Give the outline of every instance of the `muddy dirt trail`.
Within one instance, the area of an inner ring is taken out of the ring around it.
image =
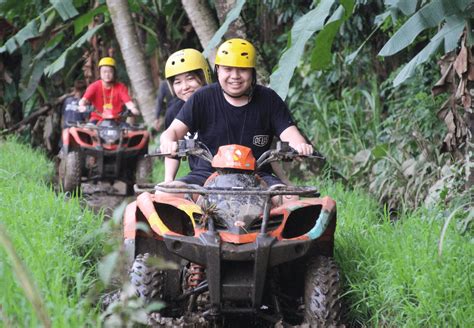
[[[86,203],[94,212],[98,213],[102,210],[107,218],[113,217],[114,210],[124,202],[129,203],[135,200],[135,196],[126,195],[126,187],[125,183],[117,182],[114,184],[103,182],[99,182],[95,183],[83,183],[82,186],[83,198],[86,202]]]

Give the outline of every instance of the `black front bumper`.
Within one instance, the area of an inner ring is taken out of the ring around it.
[[[260,234],[254,243],[242,244],[238,245],[222,242],[218,234],[209,231],[200,235],[199,238],[186,236],[177,236],[165,235],[164,240],[169,251],[192,262],[202,265],[206,268],[206,273],[210,295],[211,307],[216,311],[227,312],[222,307],[223,301],[250,301],[252,308],[242,308],[242,313],[251,310],[257,312],[262,304],[262,300],[268,269],[277,265],[297,259],[306,255],[315,241],[309,240],[281,241],[267,235]]]
[[[121,172],[125,165],[132,168],[135,160],[136,159],[146,153],[143,149],[136,150],[120,149],[112,151],[106,150],[102,147],[98,147],[94,148],[81,148],[82,154],[91,156],[95,158],[96,162],[95,176],[89,177],[90,179],[113,178],[117,179],[121,177]]]

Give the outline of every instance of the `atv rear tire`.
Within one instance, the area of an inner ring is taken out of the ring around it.
[[[147,303],[159,300],[169,301],[177,297],[180,293],[179,278],[179,270],[161,270],[148,264],[147,261],[152,256],[148,253],[137,255],[130,271],[130,279],[133,286],[135,287],[137,295]]]
[[[340,297],[341,291],[340,272],[333,258],[319,256],[310,262],[306,272],[305,285],[305,293],[304,297],[305,303],[305,321],[311,326],[324,327],[332,325],[338,325],[340,321],[342,307]]]
[[[135,180],[137,184],[140,184],[149,183],[151,179],[152,171],[152,163],[151,158],[140,157],[137,161],[135,173]]]
[[[61,181],[63,188],[63,192],[73,192],[80,188],[81,182],[81,161],[79,152],[75,151],[71,151],[63,157],[61,162],[59,171],[61,176]]]

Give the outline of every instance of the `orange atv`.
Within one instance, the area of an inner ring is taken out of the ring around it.
[[[81,187],[81,182],[92,181],[106,181],[113,182],[117,180],[125,182],[127,186],[127,194],[133,194],[133,186],[136,182],[143,183],[148,182],[152,167],[151,159],[144,156],[148,153],[149,133],[140,125],[130,125],[121,121],[125,116],[130,116],[132,112],[126,111],[119,119],[109,111],[103,111],[102,120],[96,124],[88,123],[78,123],[62,131],[62,147],[60,153],[59,178],[64,191],[72,192]]]
[[[290,160],[301,156],[286,143],[279,143],[276,149],[267,151],[256,162],[249,148],[237,145],[222,146],[214,158],[205,146],[194,140],[181,140],[178,147],[178,156],[193,155],[211,162],[216,171],[203,186],[193,185],[178,186],[168,185],[155,185],[158,194],[146,192],[151,186],[135,186],[136,192],[145,191],[126,208],[124,219],[124,242],[131,268],[130,279],[138,295],[147,301],[162,300],[167,304],[161,315],[171,317],[203,315],[210,326],[228,326],[243,318],[247,327],[252,322],[258,326],[279,323],[283,324],[321,326],[339,323],[341,310],[339,271],[333,258],[334,236],[336,225],[336,202],[328,197],[319,198],[316,188],[279,185],[267,187],[255,173],[258,168],[277,160]],[[155,268],[148,259],[153,256],[162,257],[177,264],[177,269]],[[272,205],[272,199],[283,195],[299,195],[301,199],[277,206]],[[200,195],[195,203],[189,195]],[[188,194],[186,199],[173,194]]]

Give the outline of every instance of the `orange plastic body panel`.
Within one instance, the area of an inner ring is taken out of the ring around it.
[[[105,150],[114,151],[118,149],[120,145],[114,144],[101,144],[99,140],[98,131],[94,129],[90,129],[83,127],[72,127],[63,130],[62,135],[63,144],[69,146],[76,146],[84,148],[95,148],[101,145]],[[130,140],[136,136],[143,136],[140,142],[135,146],[131,147],[126,143],[122,144],[120,148],[125,148],[130,151],[143,149],[148,145],[149,135],[148,131],[140,130],[135,131],[131,130],[128,130],[124,132],[123,138]],[[79,134],[85,134],[89,136],[90,140],[86,140]]]
[[[195,238],[207,230],[195,226],[194,220],[190,214],[193,212],[201,213],[200,208],[194,203],[185,199],[168,195],[157,194],[157,195],[145,192],[138,196],[137,201],[127,206],[124,221],[124,234],[125,238],[135,238],[135,231],[136,211],[138,207],[148,221],[153,231],[160,236],[167,234],[178,235],[174,232],[169,230],[158,215],[155,209],[154,203],[162,203],[167,204],[188,212],[190,219],[195,227]],[[276,229],[268,233],[278,240],[307,240],[312,238],[307,234],[294,238],[288,239],[283,238],[282,234],[283,230],[292,211],[303,207],[315,205],[321,205],[321,212],[333,213],[336,209],[336,204],[334,200],[327,196],[322,198],[316,198],[304,199],[291,202],[271,210],[270,216],[283,215],[283,220],[281,225]],[[255,241],[259,232],[254,232],[246,234],[234,234],[220,230],[219,234],[222,241],[237,244],[251,243]],[[328,225],[318,240],[329,240],[333,239],[336,217]]]

